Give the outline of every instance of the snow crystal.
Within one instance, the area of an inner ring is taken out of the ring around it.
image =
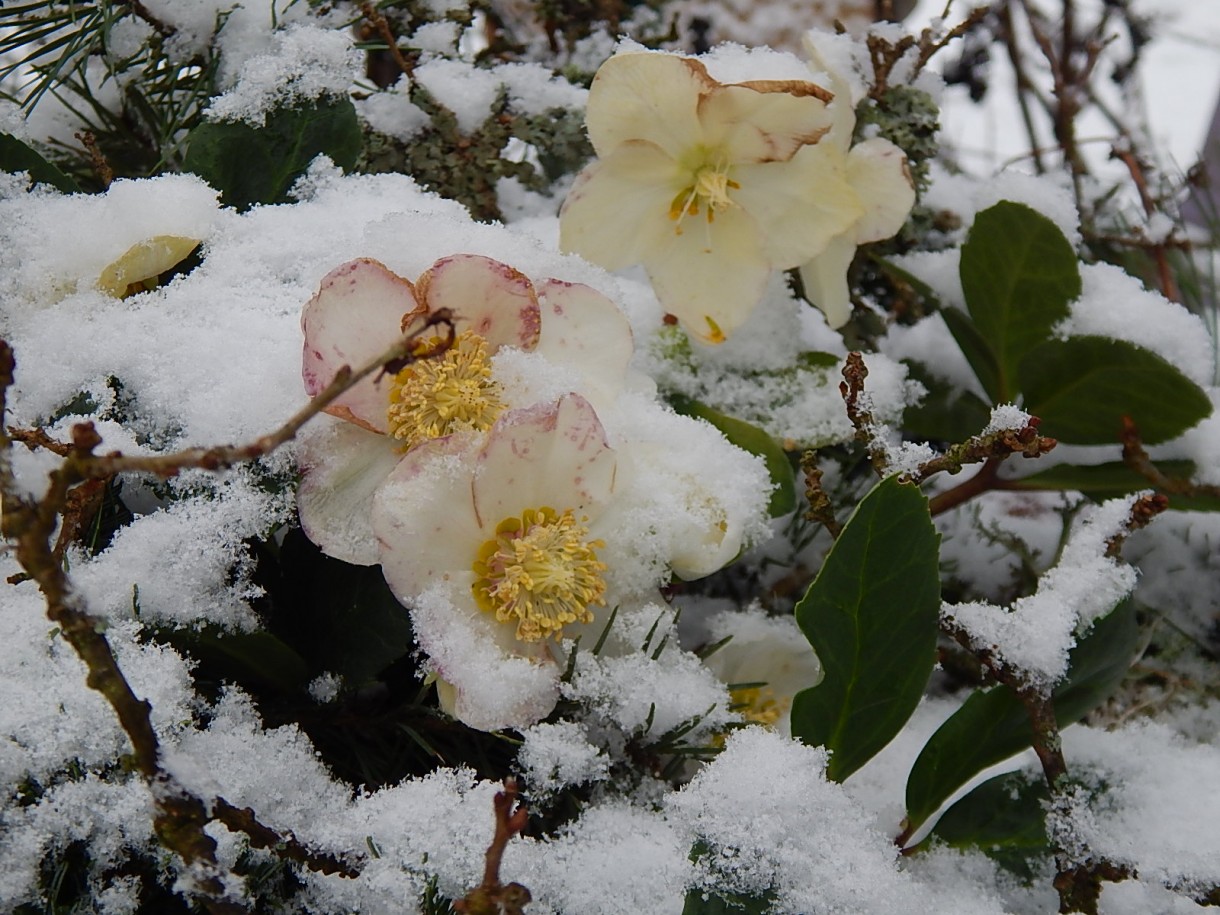
[[[1005,404],[993,407],[988,424],[982,431],[981,435],[988,435],[1004,431],[1020,431],[1028,426],[1031,418],[1029,414],[1022,410],[1014,404]]]
[[[521,769],[525,791],[535,802],[568,786],[605,779],[609,770],[609,758],[597,747],[591,744],[585,727],[577,722],[560,721],[553,724],[543,723],[536,724],[522,731],[523,743],[518,753],[517,761]]]
[[[212,101],[205,115],[214,121],[241,121],[258,128],[264,124],[267,114],[277,108],[288,107],[330,96],[345,96],[360,67],[360,57],[353,47],[351,38],[340,31],[309,26],[301,26],[273,34],[270,50],[245,60],[242,65],[235,85]]]
[[[1112,499],[1098,507],[1083,511],[1056,565],[1041,577],[1035,594],[1017,599],[1008,610],[983,602],[943,605],[942,614],[964,628],[975,646],[993,651],[1004,664],[1021,672],[1037,689],[1048,690],[1066,674],[1069,650],[1075,645],[1075,635],[1088,629],[1097,618],[1108,612],[1135,587],[1136,570],[1105,555],[1107,540],[1124,529],[1132,499]]]

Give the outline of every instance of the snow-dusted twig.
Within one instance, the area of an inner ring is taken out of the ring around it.
[[[515,778],[506,778],[503,792],[497,792],[494,798],[495,830],[492,841],[486,853],[484,876],[481,884],[452,905],[456,911],[465,915],[520,915],[531,900],[530,890],[518,883],[503,884],[499,876],[504,851],[512,837],[522,832],[528,821],[528,812],[523,804],[518,803],[518,787]]]

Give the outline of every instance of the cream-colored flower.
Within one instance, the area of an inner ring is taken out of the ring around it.
[[[297,501],[303,529],[327,554],[358,564],[376,564],[377,550],[369,520],[374,493],[405,453],[429,441],[461,433],[486,433],[503,411],[520,405],[521,386],[509,389],[499,374],[497,356],[506,350],[535,352],[568,373],[573,386],[595,401],[613,398],[621,387],[632,349],[630,327],[614,303],[587,286],[548,279],[538,286],[510,266],[478,255],[460,254],[438,260],[413,284],[374,260],[360,259],[343,265],[324,277],[319,291],[303,310],[304,349],[303,372],[307,393],[315,394],[327,385],[341,366],[361,364],[376,356],[424,315],[448,307],[456,316],[457,343],[440,357],[412,363],[395,375],[367,379],[341,396],[328,411],[347,422],[318,424],[303,436],[300,457],[303,474]]]
[[[859,245],[890,238],[902,228],[917,197],[906,157],[901,148],[882,138],[871,138],[853,146],[851,142],[855,127],[855,101],[846,81],[831,71],[831,84],[836,96],[831,106],[834,122],[829,134],[813,147],[800,155],[823,160],[822,171],[840,173],[857,203],[859,215],[828,242],[820,253],[801,266],[800,272],[807,299],[824,312],[830,328],[841,327],[851,316],[851,304],[847,273]],[[820,60],[813,44],[807,45],[815,60]]]
[[[698,59],[651,52],[626,52],[611,58],[599,70],[589,91],[587,129],[598,158],[578,178],[561,211],[561,246],[611,270],[642,262],[661,303],[693,335],[707,342],[720,342],[746,319],[762,296],[770,271],[804,264],[861,217],[862,209],[840,174],[826,171],[823,160],[797,154],[815,145],[832,124],[826,104],[831,94],[811,82],[798,80],[759,80],[729,84],[718,82]]]
[[[735,709],[746,721],[767,726],[790,736],[790,713],[795,694],[819,683],[823,676],[822,665],[793,617],[774,617],[757,608],[742,612],[728,611],[718,614],[709,621],[710,642],[715,643],[731,635],[731,640],[706,659],[706,664],[730,689]]]
[[[375,494],[372,517],[383,573],[396,596],[411,609],[417,641],[431,659],[453,713],[471,726],[483,729],[528,725],[548,714],[557,698],[560,668],[554,646],[600,619],[602,626],[616,596],[608,590],[603,538],[617,534],[600,525],[615,494],[617,459],[591,406],[581,396],[567,395],[555,403],[504,412],[479,448],[474,452],[456,436],[435,439],[408,452]]]
[[[200,239],[173,235],[159,235],[134,244],[122,255],[103,269],[97,282],[98,288],[116,298],[121,298],[153,287],[160,276],[179,264],[200,244]]]

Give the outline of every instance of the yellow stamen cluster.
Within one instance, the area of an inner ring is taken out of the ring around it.
[[[791,700],[782,700],[777,698],[772,688],[765,685],[757,687],[748,687],[731,691],[732,708],[737,711],[748,721],[773,728],[783,715],[787,714],[791,705]]]
[[[472,588],[477,605],[501,622],[516,622],[516,639],[532,643],[551,637],[561,639],[564,624],[592,622],[591,604],[605,605],[605,583],[601,573],[608,567],[597,559],[595,550],[604,547],[604,541],[587,539],[587,529],[577,522],[569,508],[561,514],[548,507],[525,510],[520,517],[508,517],[497,526],[495,536],[483,544],[472,567],[476,578]]]
[[[422,359],[407,366],[397,373],[392,384],[387,417],[390,435],[403,442],[405,449],[429,440],[465,430],[483,431],[489,429],[504,408],[499,384],[492,379],[486,340],[469,330],[460,333],[451,347],[437,358]],[[442,341],[435,339],[425,345],[438,347]]]
[[[675,232],[682,235],[682,221],[687,216],[697,216],[701,210],[705,210],[707,223],[714,222],[716,212],[735,205],[728,193],[730,189],[739,189],[741,184],[729,178],[727,164],[709,165],[704,164],[693,171],[691,183],[680,191],[672,200],[668,212],[669,218],[675,222]]]

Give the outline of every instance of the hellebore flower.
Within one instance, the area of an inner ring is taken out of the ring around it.
[[[369,520],[373,494],[404,454],[432,440],[464,433],[486,433],[500,414],[529,396],[528,385],[506,385],[497,370],[497,355],[508,350],[534,352],[570,372],[571,385],[595,400],[614,397],[621,385],[633,349],[629,324],[614,304],[590,287],[548,279],[536,288],[523,274],[504,264],[482,256],[459,254],[438,260],[413,284],[374,260],[362,259],[344,264],[327,275],[301,315],[304,334],[303,378],[311,396],[328,385],[342,365],[358,365],[374,357],[425,315],[447,307],[455,313],[456,343],[439,357],[411,363],[395,375],[368,378],[341,396],[328,411],[347,422],[317,426],[303,438],[300,460],[304,473],[298,492],[298,508],[305,533],[328,554],[356,564],[376,564],[378,555]]]
[[[159,235],[134,244],[122,255],[103,269],[97,281],[98,288],[117,299],[155,287],[159,275],[167,272],[180,263],[200,244],[200,239],[181,236]]]
[[[599,159],[580,173],[561,210],[561,247],[611,270],[642,262],[664,309],[677,316],[687,331],[706,342],[719,343],[746,319],[762,296],[770,271],[805,264],[861,216],[861,207],[840,175],[825,169],[823,160],[798,155],[830,129],[829,93],[811,82],[796,80],[759,80],[725,85],[713,78],[700,60],[653,52],[626,52],[611,58],[599,69],[590,90],[586,119],[589,136]]]
[[[825,313],[829,327],[838,328],[849,319],[852,310],[846,273],[859,245],[890,238],[902,228],[917,197],[905,154],[896,144],[879,137],[866,140],[853,146],[851,142],[855,126],[855,101],[846,82],[831,71],[831,80],[836,97],[831,106],[834,122],[829,134],[813,148],[801,154],[824,160],[823,168],[841,173],[858,204],[859,215],[830,240],[821,252],[799,268],[807,299]],[[811,42],[809,48],[815,60],[820,60]]]
[[[819,683],[823,677],[822,665],[792,616],[774,617],[756,608],[744,612],[728,611],[718,614],[709,621],[710,640],[714,643],[730,636],[730,640],[706,659],[705,664],[727,685],[739,685],[730,692],[735,708],[748,722],[765,725],[790,737],[790,711],[796,693]]]
[[[448,711],[471,726],[485,730],[528,725],[548,714],[556,702],[561,669],[553,648],[558,642],[577,634],[612,604],[601,554],[605,544],[599,524],[615,494],[617,460],[591,405],[574,393],[555,402],[502,413],[478,449],[472,451],[455,436],[436,439],[409,450],[375,494],[372,517],[383,572],[394,594],[411,609],[416,638],[445,685],[441,694]]]

